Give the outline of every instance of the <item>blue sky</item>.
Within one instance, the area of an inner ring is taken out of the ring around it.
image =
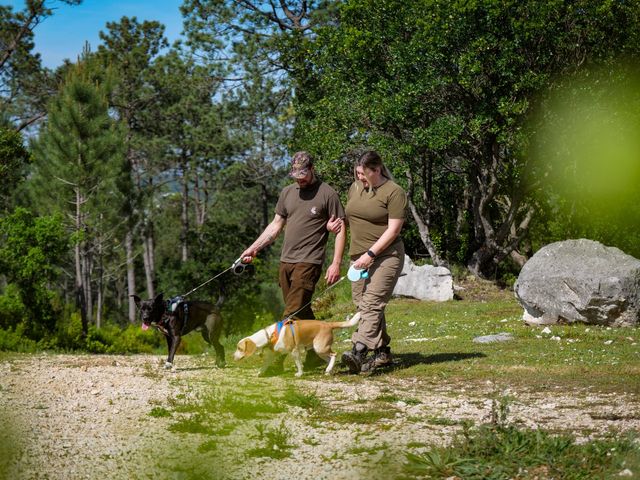
[[[50,68],[58,67],[66,57],[74,62],[82,50],[85,41],[89,42],[92,50],[95,51],[100,43],[98,32],[106,30],[106,22],[117,21],[123,16],[136,17],[139,21],[156,20],[165,25],[165,36],[172,42],[178,39],[182,30],[182,18],[179,10],[182,0],[84,0],[79,6],[71,7],[60,2],[50,2],[55,9],[54,15],[48,18],[35,28],[35,51],[41,54],[43,65]],[[14,11],[22,10],[25,0],[0,0],[1,4],[13,6]]]

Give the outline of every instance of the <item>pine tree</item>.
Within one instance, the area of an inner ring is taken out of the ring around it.
[[[93,283],[102,284],[101,278],[94,279],[95,272],[102,265],[103,245],[109,222],[105,211],[117,212],[117,203],[122,197],[117,188],[118,182],[124,171],[124,158],[122,152],[122,136],[108,111],[108,81],[92,60],[86,50],[76,66],[70,69],[57,95],[51,102],[48,109],[48,123],[36,144],[37,167],[34,180],[41,199],[49,203],[50,207],[65,212],[69,219],[74,241],[75,296],[81,315],[83,333],[87,334],[89,321],[94,309]],[[103,208],[108,202],[110,209]]]

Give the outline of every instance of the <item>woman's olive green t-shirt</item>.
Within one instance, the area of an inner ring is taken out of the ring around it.
[[[352,184],[349,190],[347,203],[345,211],[351,234],[349,256],[361,255],[371,248],[375,242],[379,239],[387,228],[389,219],[400,219],[404,220],[407,203],[407,198],[403,189],[391,180],[387,180],[384,184],[374,189],[366,190],[361,182],[357,181]],[[396,241],[401,241],[399,235]]]

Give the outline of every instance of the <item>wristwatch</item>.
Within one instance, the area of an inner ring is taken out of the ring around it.
[[[367,253],[371,258],[376,258],[376,254],[371,250],[368,250]]]

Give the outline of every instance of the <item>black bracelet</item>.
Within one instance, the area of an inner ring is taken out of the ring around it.
[[[367,253],[371,258],[376,258],[376,254],[371,250],[368,250]]]

